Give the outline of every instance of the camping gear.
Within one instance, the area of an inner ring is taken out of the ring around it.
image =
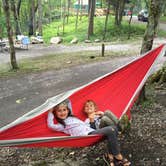
[[[1,128],[0,131],[0,146],[6,146],[29,147],[82,147],[92,145],[102,139],[102,135],[75,136],[77,137],[70,136],[60,132],[53,131],[47,127],[47,116],[49,109],[50,109],[68,98],[70,106],[74,115],[84,121],[86,117],[82,110],[83,106],[86,100],[90,99],[95,101],[101,111],[111,110],[114,115],[120,120],[126,113],[130,118],[130,110],[140,92],[148,77],[151,73],[153,68],[152,68],[156,60],[159,56],[164,54],[165,49],[164,44],[149,52],[144,55],[139,57],[128,64],[114,71],[96,79],[93,81],[83,86],[63,93],[49,99],[45,103],[19,118],[15,121],[8,125]]]

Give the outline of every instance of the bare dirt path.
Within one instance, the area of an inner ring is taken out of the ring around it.
[[[63,53],[70,52],[90,51],[97,51],[101,52],[101,44],[96,44],[90,43],[92,44],[74,45],[61,45],[63,44],[58,45],[54,45],[36,44],[37,45],[30,44],[28,50],[23,49],[19,50],[16,50],[16,56],[17,60],[23,59],[25,58],[29,58],[43,56],[51,54]],[[105,48],[106,52],[107,50],[116,52],[125,51],[134,51],[139,53],[139,52],[141,45],[141,41],[136,41],[138,42],[135,42],[127,44],[109,43],[105,43]],[[9,52],[5,51],[1,52],[0,53],[0,64],[5,63],[9,63],[10,61],[10,57]],[[162,38],[156,38],[154,43],[154,47],[160,44],[162,44],[166,42],[166,39]]]

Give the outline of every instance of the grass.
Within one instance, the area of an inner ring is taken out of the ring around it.
[[[64,43],[68,43],[75,37],[79,39],[79,42],[83,42],[87,37],[88,17],[84,16],[81,18],[83,19],[78,21],[78,27],[76,31],[75,27],[75,23],[76,17],[71,17],[70,16],[68,25],[66,22],[65,26],[64,35],[62,32],[62,21],[57,21],[45,26],[44,27],[43,33],[44,35],[43,37],[46,43],[49,43],[51,37],[56,36],[58,35],[63,37],[63,41]],[[120,28],[117,28],[114,24],[114,17],[109,16],[108,25],[106,37],[106,41],[127,40],[128,36],[129,29],[128,22],[123,20],[122,25]],[[90,36],[92,41],[98,38],[98,39],[102,39],[103,35],[104,26],[105,22],[105,17],[95,17],[94,22],[94,35]],[[138,37],[142,37],[142,36],[144,33],[146,26],[144,25],[139,25],[133,24],[131,27],[130,31],[131,35],[131,39],[134,39]],[[59,26],[59,30],[58,32],[58,28]]]
[[[161,22],[165,22],[166,24],[166,16],[161,16],[160,19]]]
[[[58,70],[60,69],[78,65],[91,63],[108,60],[113,57],[124,56],[122,57],[132,55],[132,52],[126,51],[121,52],[105,51],[105,55],[103,58],[100,53],[101,52],[95,51],[85,51],[83,52],[68,53],[58,54],[54,54],[41,57],[39,57],[28,59],[24,59],[19,61],[19,70],[15,71],[11,70],[11,68],[9,64],[4,64],[0,66],[0,75],[1,79],[3,77],[16,76],[22,74],[30,73],[35,72],[50,70]]]

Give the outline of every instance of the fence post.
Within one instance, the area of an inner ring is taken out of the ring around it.
[[[102,43],[102,57],[104,57],[105,47],[104,43]]]

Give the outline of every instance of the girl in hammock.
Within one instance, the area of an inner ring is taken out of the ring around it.
[[[99,129],[96,130],[90,127],[84,122],[77,118],[71,115],[71,111],[68,107],[67,103],[65,102],[63,102],[59,104],[48,113],[48,120],[47,118],[48,127],[54,130],[58,131],[63,132],[72,136],[79,136],[101,134],[106,137],[106,138],[108,141],[108,152],[109,152],[107,156],[108,157],[110,162],[110,166],[120,166],[127,166],[131,165],[129,161],[128,160],[123,158],[122,154],[120,152],[117,137],[118,132],[116,127],[114,126],[110,126]],[[54,117],[57,122],[58,123],[54,123]]]

